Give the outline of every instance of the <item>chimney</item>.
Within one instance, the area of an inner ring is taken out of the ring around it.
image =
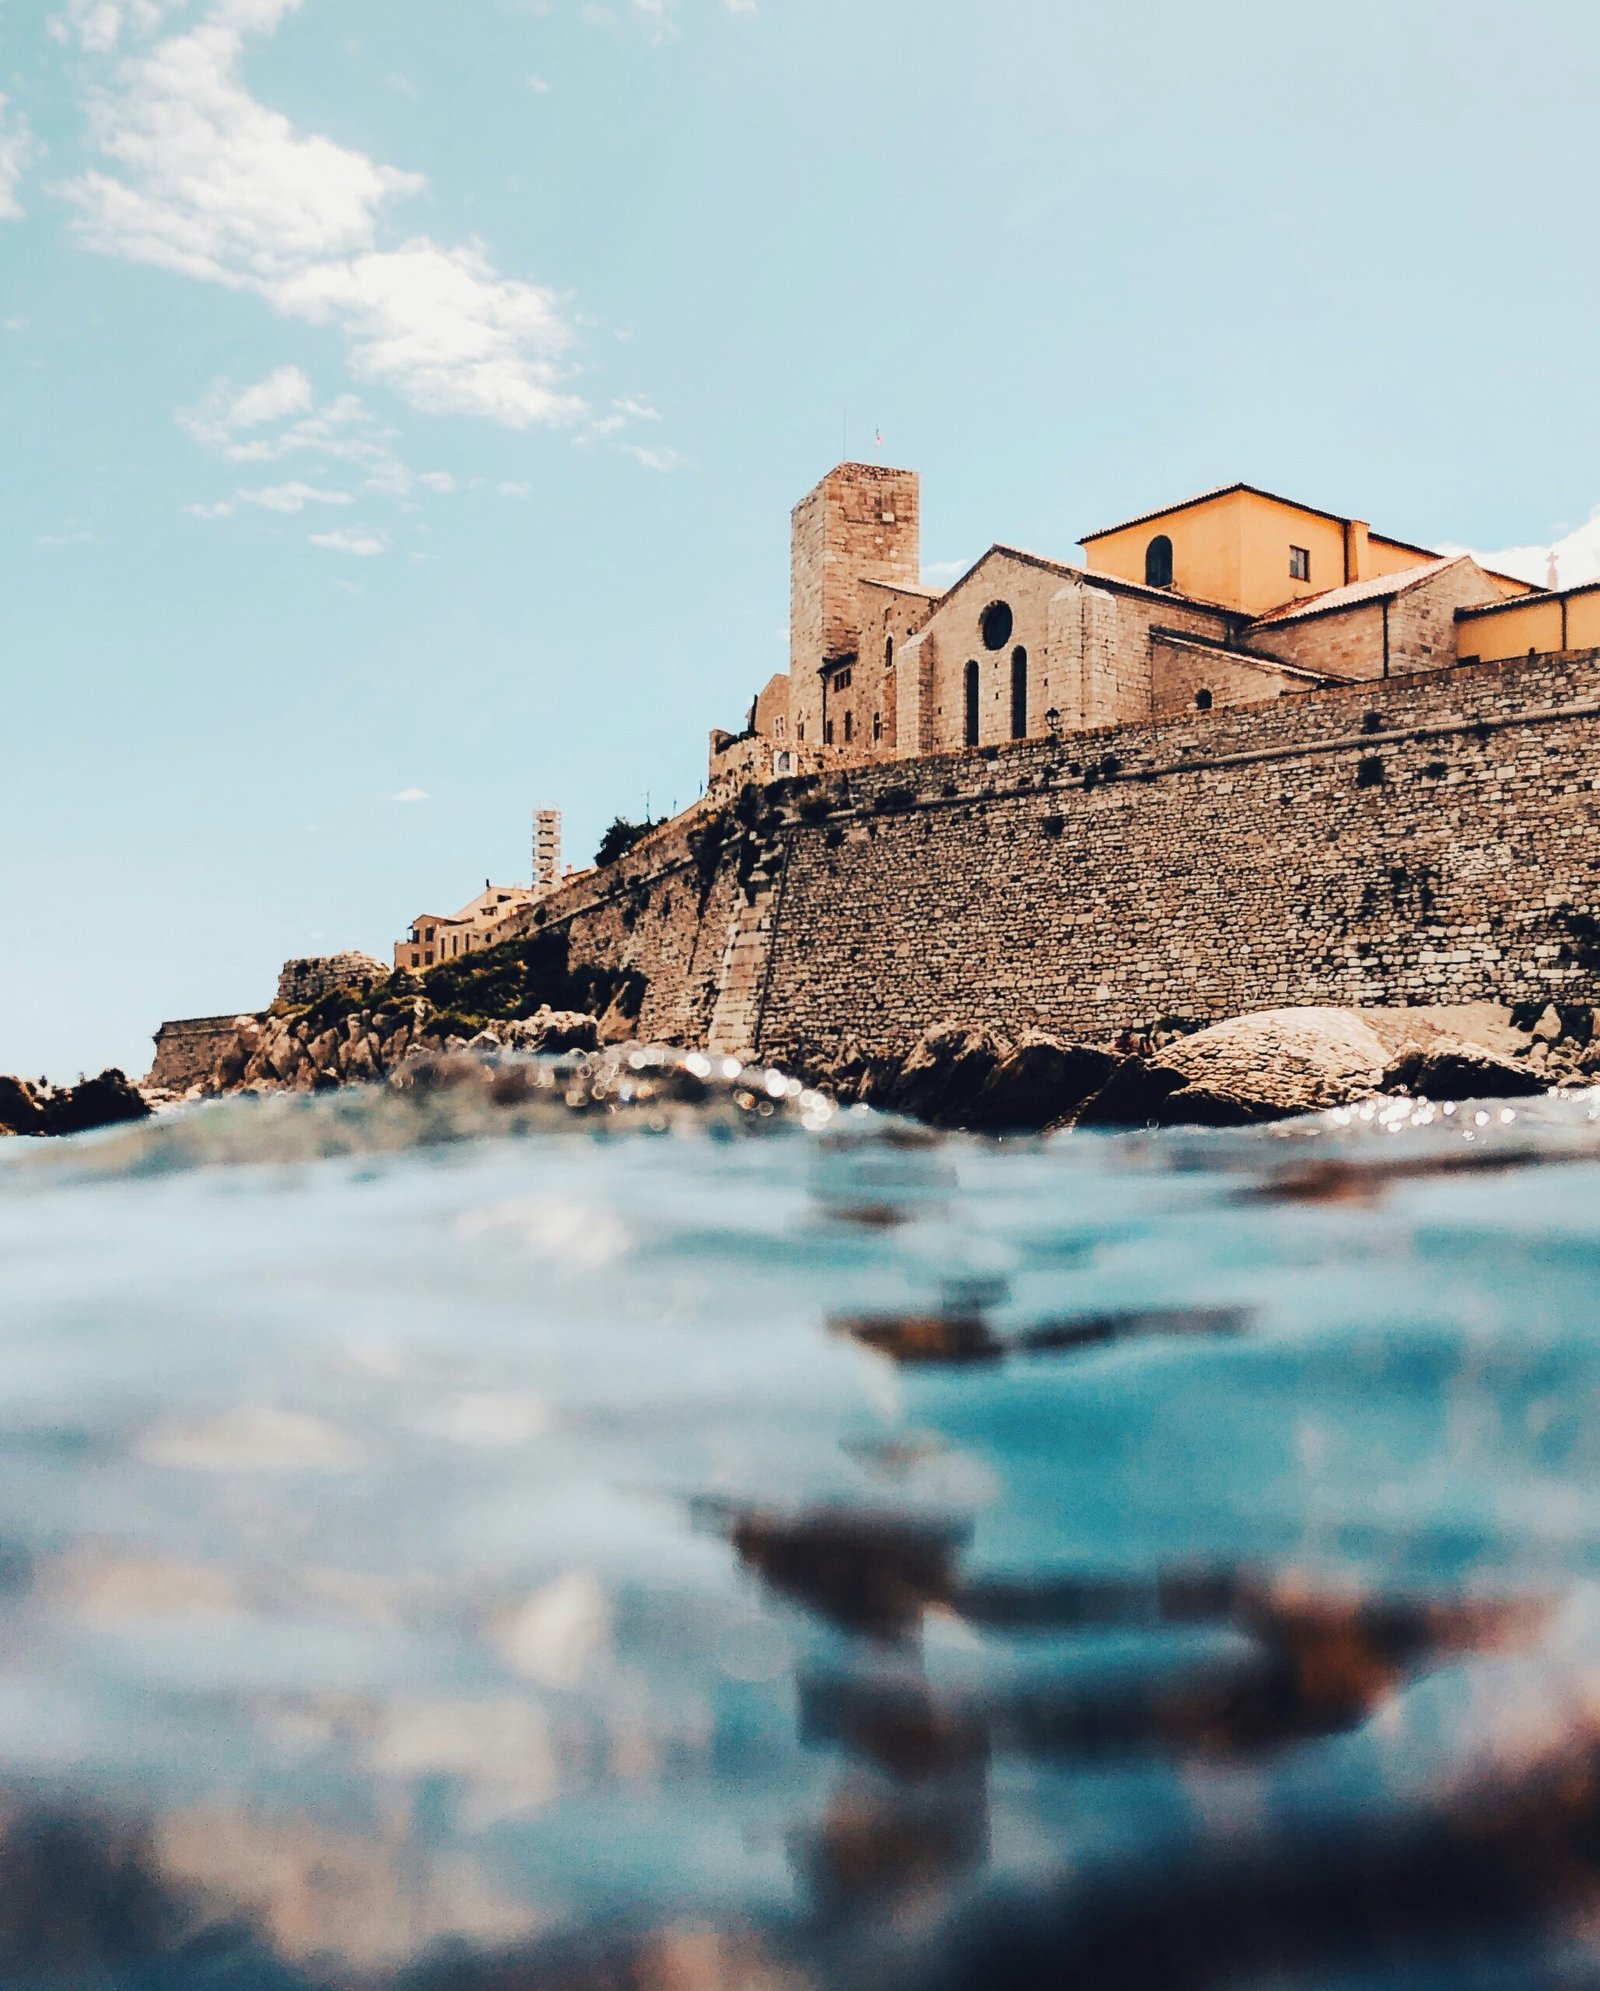
[[[1366,522],[1350,519],[1344,522],[1344,580],[1347,585],[1370,577],[1369,539],[1369,527]]]

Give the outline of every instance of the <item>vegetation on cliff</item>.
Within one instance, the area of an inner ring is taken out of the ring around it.
[[[603,834],[596,853],[596,866],[604,866],[624,856],[651,830],[660,826],[659,822],[648,819],[642,822],[634,822],[618,815]]]
[[[428,1026],[434,1035],[470,1037],[492,1023],[525,1018],[544,1006],[556,1011],[601,1014],[614,1004],[622,1018],[638,1016],[647,984],[642,974],[571,963],[565,934],[543,931],[441,964],[415,975],[401,970],[368,991],[352,987],[332,991],[300,1013],[317,1035],[364,1011],[380,1016],[411,1010],[420,997],[433,1013]]]

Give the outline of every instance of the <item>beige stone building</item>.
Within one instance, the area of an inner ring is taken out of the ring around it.
[[[543,889],[516,886],[496,887],[486,881],[485,890],[454,914],[421,913],[413,920],[407,936],[395,944],[394,963],[396,970],[419,972],[494,945],[512,936],[518,916],[545,894]]]
[[[920,579],[920,491],[916,472],[850,462],[834,469],[793,511],[790,668],[760,688],[741,732],[712,734],[713,786],[1189,715],[1533,648],[1550,649],[1556,598],[1462,556],[1451,558],[1375,531],[1367,524],[1240,483],[1083,536],[1084,565],[997,544],[947,590],[929,589]],[[1558,618],[1572,645],[1600,640],[1600,590],[1571,590]],[[1535,599],[1545,611],[1537,630],[1527,616]]]

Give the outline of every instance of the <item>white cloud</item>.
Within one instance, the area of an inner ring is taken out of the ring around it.
[[[49,23],[50,32],[60,41],[75,34],[83,48],[90,53],[107,53],[115,47],[125,27],[135,34],[148,35],[157,29],[165,16],[183,4],[185,0],[68,0],[66,17],[57,17]]]
[[[302,370],[291,364],[276,369],[237,398],[228,413],[228,425],[233,428],[252,427],[283,419],[286,415],[304,412],[313,405],[314,395],[310,380]]]
[[[370,557],[382,554],[387,550],[387,538],[381,534],[364,528],[338,528],[327,532],[309,535],[311,545],[359,557]]]
[[[948,586],[967,572],[972,563],[967,560],[948,561],[925,563],[922,570],[923,584],[927,586]]]
[[[659,412],[647,401],[640,397],[624,397],[613,400],[612,407],[625,420],[638,420],[659,421],[661,417]]]
[[[244,502],[283,514],[299,514],[309,504],[344,506],[354,502],[351,493],[313,486],[297,480],[255,490],[241,489],[237,496]]]
[[[345,394],[319,407],[309,378],[296,366],[282,366],[241,392],[226,381],[214,381],[193,407],[178,411],[178,422],[193,438],[232,464],[266,464],[305,454],[362,468],[364,490],[402,502],[421,492],[447,495],[457,490],[457,479],[445,469],[414,471],[396,456],[389,438],[356,395]],[[183,507],[195,517],[222,518],[242,504],[293,515],[312,505],[349,505],[355,501],[351,492],[293,479],[256,488],[239,488],[233,500]]]
[[[527,80],[527,87],[532,93],[541,95],[549,93],[551,86],[547,80],[536,74],[531,74]]]
[[[430,799],[429,793],[419,787],[410,787],[393,795],[390,799],[397,803],[408,804],[419,803]]]
[[[651,448],[639,445],[626,445],[622,451],[650,470],[665,473],[682,466],[687,460],[680,452],[670,448]]]
[[[573,337],[561,300],[547,289],[502,275],[476,240],[449,247],[419,235],[387,248],[379,238],[391,207],[426,188],[425,179],[296,126],[250,94],[240,76],[246,36],[274,30],[301,0],[213,0],[196,24],[119,63],[113,87],[97,92],[91,104],[91,136],[105,164],[68,180],[61,190],[77,210],[76,230],[87,248],[261,296],[280,315],[343,331],[353,370],[422,410],[473,415],[514,427],[563,422],[581,413],[581,403],[566,387],[565,356]],[[94,31],[101,49],[116,39],[107,21]]]
[[[1515,546],[1489,552],[1452,545],[1440,549],[1452,555],[1470,551],[1480,564],[1540,586],[1553,585],[1568,588],[1600,579],[1600,507],[1582,526],[1548,543]]]
[[[312,407],[315,397],[310,380],[298,366],[283,365],[241,392],[224,380],[213,381],[195,406],[178,411],[178,423],[196,440],[210,447],[228,446],[236,429],[260,427]]]
[[[409,497],[417,489],[447,494],[456,491],[456,480],[450,473],[442,471],[415,472],[397,459],[391,457],[376,467],[366,481],[365,488],[381,495],[402,499]]]
[[[8,108],[9,99],[0,92],[0,220],[20,219],[23,211],[18,196],[18,190],[24,173],[36,155],[38,149],[27,119],[20,111]]]
[[[501,481],[497,486],[498,494],[506,498],[525,499],[531,496],[532,488],[530,483],[523,481],[509,481]]]

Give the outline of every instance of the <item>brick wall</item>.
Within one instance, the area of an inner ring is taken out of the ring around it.
[[[697,866],[684,822],[547,902],[546,917],[568,928],[575,954],[648,975],[642,1032],[778,1057],[828,1050],[844,1035],[875,1051],[901,1050],[927,1026],[949,1018],[1095,1037],[1168,1013],[1208,1019],[1281,1003],[1401,1003],[1557,997],[1595,1003],[1600,998],[1600,658],[1599,654],[1481,665],[1280,698],[1254,708],[850,771],[824,784],[836,813],[765,833],[758,848],[732,837],[714,867]]]

